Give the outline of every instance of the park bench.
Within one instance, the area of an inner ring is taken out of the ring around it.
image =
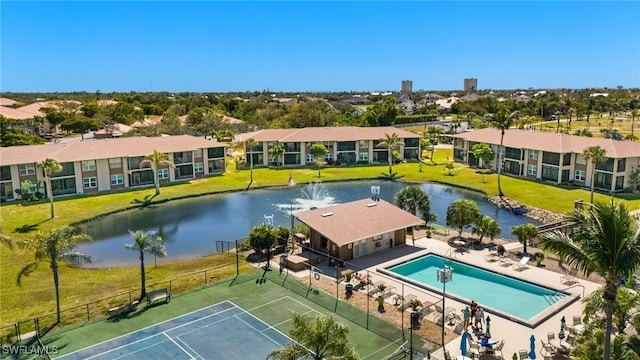
[[[147,302],[147,306],[148,306],[155,302],[166,301],[164,302],[169,303],[170,299],[170,293],[167,288],[162,288],[164,289],[160,289],[149,292],[146,293]]]
[[[131,302],[115,307],[111,308],[108,310],[109,314],[109,318],[113,318],[136,310],[139,303],[139,301],[133,301],[135,302]]]

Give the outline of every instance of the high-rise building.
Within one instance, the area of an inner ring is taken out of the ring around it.
[[[401,92],[405,94],[411,94],[412,92],[412,81],[410,80],[402,80],[401,85]]]
[[[477,91],[477,79],[475,78],[465,78],[464,81],[464,85],[463,90],[466,92],[473,92]]]

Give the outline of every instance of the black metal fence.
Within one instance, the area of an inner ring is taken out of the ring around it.
[[[43,315],[29,320],[20,321],[0,328],[0,344],[4,346],[40,337],[54,327],[62,327],[82,323],[87,323],[103,317],[109,313],[109,309],[139,299],[140,289],[135,289],[117,294],[81,305],[62,310],[60,314],[60,322],[57,321],[57,313]],[[237,256],[227,262],[217,266],[161,282],[147,285],[147,288],[168,288],[171,294],[175,294],[205,286],[216,281],[237,275],[239,262]],[[231,273],[228,266],[236,264],[236,271]]]

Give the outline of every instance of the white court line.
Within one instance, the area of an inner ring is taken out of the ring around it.
[[[395,342],[397,341],[401,343],[402,343],[402,338],[399,338],[399,339],[389,344],[370,354],[365,357],[361,358],[362,360],[367,359],[380,352],[383,350],[392,346],[397,346],[399,345]]]
[[[92,356],[85,359],[91,359],[100,356],[104,354],[107,354],[115,350],[122,349],[127,347],[133,344],[139,343],[152,338],[161,335],[159,334],[155,334],[150,336],[137,340],[115,348],[109,349],[109,350]],[[159,342],[159,343],[147,346],[135,351],[131,352],[132,353],[136,353],[142,350],[145,350],[152,347],[163,343],[164,341]],[[129,354],[118,357],[121,358],[128,355]],[[71,352],[69,355],[72,354]]]
[[[194,357],[174,340],[173,338],[166,334],[166,332],[162,332],[162,334],[166,336],[166,337],[186,354],[188,355],[190,359],[194,359]],[[196,354],[197,358],[204,359],[198,353],[185,344],[186,348],[187,347]]]

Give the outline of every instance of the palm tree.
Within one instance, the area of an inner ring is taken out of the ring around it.
[[[66,226],[51,229],[48,233],[39,233],[32,239],[20,242],[20,246],[30,249],[34,252],[34,261],[28,264],[20,270],[16,281],[19,286],[23,277],[27,276],[37,269],[38,264],[43,261],[48,261],[53,274],[55,291],[56,305],[57,323],[60,323],[60,298],[59,293],[58,260],[63,259],[78,264],[91,262],[91,256],[75,251],[77,244],[90,239],[88,235],[75,233],[73,229]]]
[[[516,111],[509,114],[507,108],[503,108],[494,114],[490,115],[492,120],[491,125],[501,131],[500,143],[500,147],[498,153],[497,166],[497,170],[498,196],[503,196],[504,195],[501,188],[501,171],[503,154],[504,150],[503,147],[503,143],[505,131],[511,127],[514,118],[518,117],[520,113]]]
[[[323,162],[324,156],[330,151],[322,144],[312,144],[309,150],[310,155],[312,155],[315,160],[315,162],[318,167],[318,177],[320,177],[321,173],[320,173]]]
[[[388,149],[389,178],[393,176],[393,172],[392,168],[393,164],[393,160],[392,151],[398,149],[399,147],[404,145],[404,143],[395,132],[390,135],[385,133],[385,138],[381,139],[377,145],[379,147],[383,147]]]
[[[154,179],[156,190],[156,196],[160,194],[160,184],[158,176],[158,171],[160,167],[165,166],[171,168],[175,168],[175,165],[171,159],[170,161],[168,154],[162,153],[155,149],[153,153],[145,156],[144,160],[140,163],[140,169],[149,166],[152,170],[154,175]]]
[[[399,192],[396,196],[395,201],[397,206],[417,216],[418,210],[422,215],[422,217],[426,222],[435,220],[436,216],[435,214],[431,214],[430,210],[431,202],[429,194],[416,185],[410,185]]]
[[[54,211],[54,207],[53,190],[51,186],[51,178],[53,173],[62,171],[63,169],[62,165],[55,160],[56,159],[47,158],[38,164],[37,166],[42,168],[45,176],[46,182],[46,186],[47,194],[50,200],[50,206],[51,218],[55,217]]]
[[[527,243],[538,236],[538,228],[532,224],[528,223],[521,225],[513,226],[511,229],[511,234],[516,236],[519,242],[523,244],[523,253],[527,255]]]
[[[609,360],[611,351],[612,317],[618,291],[618,279],[626,276],[640,267],[640,219],[633,217],[622,202],[616,204],[612,201],[608,203],[597,203],[587,208],[575,209],[569,221],[574,227],[572,236],[557,231],[546,233],[541,241],[541,249],[557,254],[568,265],[576,268],[587,276],[595,272],[600,274],[605,280],[603,297],[606,302],[606,321],[604,343],[604,360]]]
[[[268,151],[271,156],[276,159],[276,165],[277,167],[279,163],[281,158],[285,152],[285,150],[282,146],[278,145],[276,145],[270,149]],[[284,160],[282,160],[282,165],[284,165]]]
[[[637,109],[633,109],[631,112],[631,134],[630,134],[633,139],[634,133],[634,128],[635,120],[638,115],[638,111]]]
[[[426,132],[431,140],[436,139],[438,135],[444,133],[444,129],[440,127],[436,126],[428,126]],[[436,164],[435,163],[434,158],[435,145],[435,141],[431,141],[431,157],[432,163]]]
[[[594,146],[591,146],[583,150],[583,156],[587,161],[591,160],[592,167],[591,178],[591,197],[590,202],[593,203],[594,193],[594,187],[595,183],[594,183],[596,167],[597,163],[605,160],[606,151],[598,145]]]
[[[252,152],[253,148],[257,145],[257,143],[254,138],[250,138],[245,141],[245,155],[249,157],[250,163],[250,181],[246,189],[247,191],[252,184],[253,182],[253,156]]]
[[[616,300],[613,305],[612,322],[620,332],[624,332],[628,321],[633,321],[627,314],[632,313],[637,304],[640,299],[640,295],[634,291],[625,287],[618,286]],[[587,318],[592,319],[596,317],[592,316],[599,313],[606,313],[606,308],[607,304],[604,297],[605,287],[600,287],[593,292],[585,297],[582,301],[584,304],[584,313]],[[597,327],[605,325],[603,320],[601,325],[597,321],[591,320],[589,325]]]
[[[349,331],[347,327],[338,322],[336,318],[332,316],[326,317],[322,315],[309,315],[294,313],[292,317],[293,328],[289,332],[292,341],[288,346],[272,351],[267,358],[269,360],[292,360],[310,357],[314,360],[331,359],[357,360],[359,357],[356,351],[348,341],[347,336]]]
[[[146,295],[146,285],[144,261],[144,252],[153,254],[153,250],[156,243],[162,241],[160,238],[155,236],[155,232],[151,231],[145,232],[138,230],[134,232],[130,230],[129,231],[134,241],[132,244],[126,244],[124,248],[131,250],[138,251],[139,253],[141,276],[141,291],[140,302]]]
[[[472,234],[479,235],[479,243],[482,243],[483,237],[486,235],[492,240],[501,233],[502,229],[498,221],[486,215],[476,218],[475,225],[472,231]]]
[[[165,239],[159,236],[158,236],[154,238],[153,238],[149,247],[149,253],[154,256],[154,267],[157,267],[157,257],[165,257],[167,254],[165,244]]]

